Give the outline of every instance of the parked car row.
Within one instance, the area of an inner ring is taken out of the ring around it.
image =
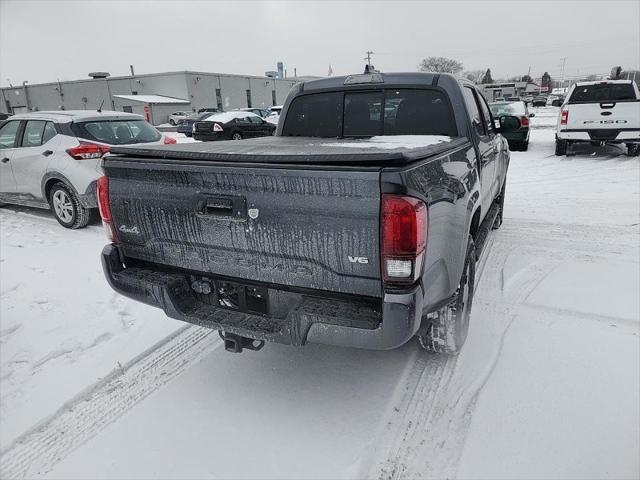
[[[222,113],[220,109],[213,107],[205,107],[199,109],[194,114],[193,112],[177,111],[169,115],[169,123],[172,125],[179,125],[184,122],[189,120],[193,121],[194,118],[198,118],[200,114]],[[255,108],[251,107],[238,109],[238,110],[255,114],[265,119],[274,114],[279,115],[279,111],[283,107],[279,106],[275,106],[273,107],[265,107]],[[186,133],[184,128],[182,133]]]

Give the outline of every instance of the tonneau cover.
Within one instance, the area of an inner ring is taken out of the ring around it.
[[[388,165],[392,163],[405,163],[439,154],[467,143],[468,139],[464,137],[419,136],[375,137],[360,139],[343,139],[276,136],[234,141],[200,142],[150,146],[111,146],[111,154],[123,154],[130,158],[175,159],[252,163],[329,164],[369,164],[379,162]]]

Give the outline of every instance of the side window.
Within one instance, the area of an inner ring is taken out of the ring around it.
[[[250,117],[249,118],[250,122],[254,124],[262,124],[263,122],[261,118],[256,116],[257,117],[252,116]]]
[[[4,124],[0,129],[0,149],[14,148],[15,144],[16,136],[20,123],[20,121],[16,120],[14,121],[10,121]]]
[[[490,134],[495,134],[494,126],[489,108],[485,98],[481,94],[477,94],[480,99],[480,105],[486,128],[486,131]]]
[[[22,142],[22,147],[34,147],[42,145],[43,134],[46,122],[37,120],[31,120],[27,122],[24,132]]]
[[[472,126],[480,137],[486,135],[486,134],[482,118],[472,89],[468,87],[464,87],[463,90],[466,104],[470,115]]]
[[[57,135],[57,132],[53,123],[51,122],[46,122],[42,139],[42,144],[46,143]]]

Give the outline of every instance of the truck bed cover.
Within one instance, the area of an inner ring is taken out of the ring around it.
[[[439,154],[467,143],[468,139],[464,137],[424,136],[383,136],[358,139],[351,138],[347,139],[276,136],[234,141],[181,143],[172,145],[112,147],[110,153],[124,155],[128,158],[207,161],[220,162],[298,164],[374,164],[378,162],[385,165],[407,163]]]

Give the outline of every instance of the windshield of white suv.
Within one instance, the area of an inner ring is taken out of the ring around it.
[[[152,126],[144,120],[101,120],[73,123],[72,128],[73,132],[79,137],[112,145],[119,145],[154,142],[160,140],[161,134]]]

